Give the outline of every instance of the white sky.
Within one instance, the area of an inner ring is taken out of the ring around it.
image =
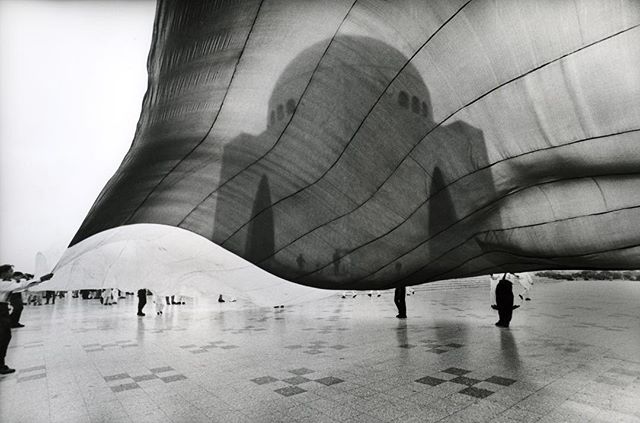
[[[147,83],[146,62],[151,39],[156,1],[102,1],[0,0],[0,262],[14,264],[17,270],[33,272],[36,252],[43,251],[52,267],[72,238],[103,186],[116,170],[132,141]]]

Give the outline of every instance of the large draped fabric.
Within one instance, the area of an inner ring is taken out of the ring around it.
[[[640,0],[558,0],[554,1],[422,0],[233,0],[159,0],[148,66],[149,83],[133,144],[113,178],[108,182],[72,241],[72,249],[91,249],[90,237],[126,225],[151,223],[177,227],[201,236],[276,276],[304,285],[335,289],[379,289],[496,272],[557,268],[638,268],[640,259]]]

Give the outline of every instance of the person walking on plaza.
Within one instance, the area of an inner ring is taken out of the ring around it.
[[[2,265],[0,268],[0,374],[9,374],[16,371],[6,365],[5,360],[8,346],[11,339],[11,320],[8,308],[8,299],[11,293],[17,291],[19,292],[29,287],[40,283],[51,278],[52,274],[46,275],[42,277],[37,281],[31,281],[25,280],[21,282],[15,282],[12,278],[14,272],[12,265]]]
[[[137,291],[138,301],[138,310],[137,315],[140,316],[145,316],[145,313],[143,313],[143,309],[145,306],[147,302],[147,290],[145,289],[141,289]]]
[[[406,318],[406,288],[405,286],[395,288],[394,296],[394,302],[398,310],[398,315],[395,317],[402,319]]]

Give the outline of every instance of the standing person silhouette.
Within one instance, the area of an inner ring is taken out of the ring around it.
[[[398,309],[398,313],[397,318],[404,319],[406,318],[406,288],[405,286],[395,288],[394,296],[394,302]]]
[[[144,308],[147,302],[147,290],[145,289],[141,289],[137,291],[138,303],[138,310],[137,315],[140,316],[145,316],[145,312],[144,314],[143,309]]]
[[[513,283],[510,277],[515,277],[512,273],[505,273],[496,285],[495,292],[495,300],[496,304],[491,307],[498,310],[499,320],[494,324],[499,327],[508,328],[512,317],[512,313],[514,309],[520,307],[516,305],[514,307],[514,295],[512,289],[512,285]],[[493,274],[491,278],[494,278]]]
[[[8,299],[12,292],[20,292],[28,288],[51,278],[52,274],[42,276],[38,281],[31,281],[25,280],[21,282],[17,282],[12,279],[14,272],[12,265],[2,265],[0,268],[0,374],[9,374],[16,371],[6,365],[5,360],[7,350],[11,337],[11,320],[8,309]]]
[[[406,288],[407,287],[403,286],[395,288],[394,296],[394,302],[398,310],[398,314],[396,317],[400,319],[406,319]],[[399,275],[402,269],[402,263],[398,262],[395,265],[395,272]]]

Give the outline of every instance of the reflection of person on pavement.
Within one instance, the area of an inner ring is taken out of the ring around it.
[[[406,318],[406,288],[405,286],[395,288],[394,298],[394,302],[398,310],[398,315],[395,317],[402,319]]]
[[[498,282],[495,288],[495,303],[491,306],[498,311],[499,319],[495,326],[508,328],[512,317],[512,310],[520,306],[514,305],[514,297],[512,289],[513,279],[516,278],[514,274],[506,273],[503,276]],[[490,279],[495,280],[495,276],[492,274]]]

